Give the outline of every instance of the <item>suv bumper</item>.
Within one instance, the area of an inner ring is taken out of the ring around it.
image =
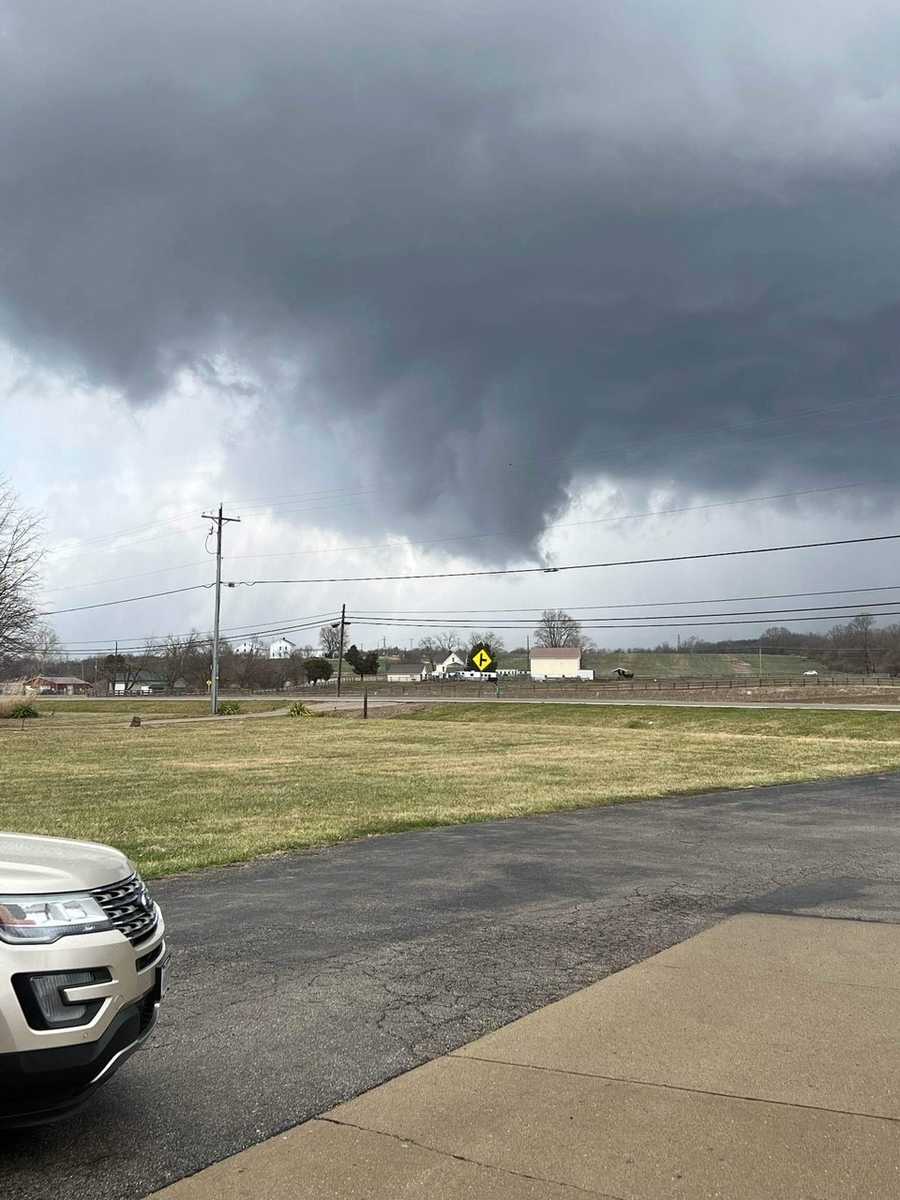
[[[118,931],[64,937],[46,947],[11,946],[0,942],[0,1127],[38,1123],[62,1116],[76,1108],[142,1044],[154,1027],[162,995],[167,958],[162,917],[152,936],[135,947]],[[95,1012],[84,1024],[48,1029],[37,1029],[26,1013],[14,986],[15,978],[33,973],[79,971],[92,968],[101,969],[109,981],[70,990],[78,999],[81,994],[99,1003]]]
[[[44,1123],[67,1115],[82,1105],[148,1038],[157,1021],[161,996],[158,970],[156,986],[141,1000],[120,1011],[97,1041],[47,1049],[0,1054],[0,1079],[3,1083],[0,1099],[0,1129]]]

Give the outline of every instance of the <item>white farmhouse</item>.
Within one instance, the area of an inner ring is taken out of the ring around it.
[[[581,664],[582,650],[578,647],[535,647],[530,652],[530,673],[533,680],[582,679],[593,680],[594,670],[582,669]]]
[[[260,639],[256,637],[251,637],[245,639],[234,646],[234,653],[240,655],[258,655],[263,653],[265,648]]]
[[[269,649],[269,659],[284,659],[289,658],[296,648],[294,643],[285,637],[281,637],[270,644]]]
[[[438,677],[453,675],[465,671],[466,667],[466,658],[452,650],[443,657],[436,656],[433,662],[433,668],[429,674]]]
[[[406,682],[425,681],[432,678],[462,676],[466,667],[465,656],[457,653],[441,651],[438,655],[415,662],[401,662],[389,664],[386,668],[386,677],[393,682]]]

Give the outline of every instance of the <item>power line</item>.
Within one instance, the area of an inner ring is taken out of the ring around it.
[[[851,490],[887,481],[868,481],[823,488],[797,490],[761,496],[749,497],[701,505],[655,510],[612,517],[594,518],[573,522],[552,522],[544,526],[544,530],[571,528],[599,524],[614,524],[620,522],[755,503]],[[337,553],[356,553],[365,551],[387,549],[419,549],[437,545],[486,539],[505,536],[504,530],[466,535],[458,535],[415,542],[403,540],[353,546],[319,548],[301,551],[225,556],[226,562],[295,558]],[[195,570],[206,565],[202,562],[167,567],[123,576],[110,577],[64,587],[42,589],[44,595],[87,589],[109,583],[128,581],[181,570]]]
[[[87,538],[78,537],[73,535],[80,544],[86,546],[92,546],[131,535],[150,532],[157,529],[166,528],[183,522],[193,515],[193,509],[187,512],[177,514],[166,520],[158,520]],[[66,548],[64,544],[52,548],[49,552],[54,553]]]
[[[77,538],[82,544],[90,545],[134,534],[166,527],[195,519],[195,508],[176,513],[166,519],[161,519],[112,531],[89,538]],[[332,497],[356,496],[367,493],[351,492],[346,489],[331,489],[305,493],[283,493],[268,497],[256,497],[247,504],[248,508],[263,507],[326,499]],[[242,502],[233,500],[226,502],[230,507]]]
[[[698,628],[742,625],[757,625],[761,622],[757,619],[693,621],[689,624],[665,623],[665,618],[661,618],[662,623],[638,624],[617,624],[583,623],[582,628],[590,631],[601,630],[605,631],[655,629],[700,629]],[[834,620],[826,614],[812,617],[787,617],[782,619],[785,624]],[[392,627],[393,622],[367,620],[354,616],[354,625],[384,628]],[[440,628],[440,625],[422,623],[399,626],[406,629]],[[498,624],[494,628],[499,631],[516,631],[528,628],[528,626],[514,626],[510,627]],[[461,629],[484,629],[484,623],[476,624],[459,623]],[[882,616],[900,616],[900,609],[878,614]]]
[[[634,602],[602,605],[576,606],[565,604],[555,605],[568,613],[605,611],[626,609],[738,603],[782,599],[811,598],[821,596],[864,594],[900,590],[900,584],[824,590],[702,599]],[[506,608],[470,609],[398,609],[384,610],[366,609],[360,615],[368,618],[407,617],[419,616],[431,618],[438,624],[459,623],[461,617],[468,615],[478,618],[478,623],[494,622],[497,617],[511,614],[542,613],[549,606]],[[263,627],[272,626],[274,631],[296,622],[334,620],[334,611],[297,617],[271,618],[255,623],[226,627],[224,632],[249,634],[255,631],[266,632]],[[146,633],[119,637],[119,643],[145,642],[159,635]],[[99,643],[106,639],[85,640],[65,643],[74,646],[88,646]],[[195,631],[165,635],[185,638]]]
[[[785,621],[791,620],[790,614],[818,612],[817,616],[802,619],[809,620],[834,620],[850,611],[860,611],[856,605],[836,605],[807,608],[793,608],[711,613],[672,614],[615,618],[601,617],[580,621],[584,630],[624,628],[634,629],[658,627],[644,622],[659,621],[679,622],[747,616],[776,618]],[[266,623],[268,627],[251,626],[234,628],[221,640],[234,641],[280,633],[298,632],[315,628],[324,620],[334,620],[334,613],[321,613],[291,622]],[[354,624],[377,627],[405,629],[440,629],[448,623],[440,618],[415,619],[384,614],[352,613]],[[480,629],[489,623],[496,629],[513,632],[533,628],[534,619],[504,619],[498,622],[483,617],[480,621],[467,620],[453,622],[459,629]],[[67,642],[62,645],[73,653],[98,653],[95,646],[105,643],[105,639],[98,639],[94,642]],[[120,646],[131,640],[144,643],[162,640],[149,635],[142,638],[118,639]],[[878,607],[888,607],[899,602],[895,599],[878,603]],[[212,638],[201,638],[196,644],[208,644]],[[759,620],[751,622],[730,622],[759,624]],[[624,624],[639,620],[642,624]],[[675,623],[666,628],[678,628]],[[893,615],[879,612],[878,616]]]
[[[272,619],[254,624],[225,627],[224,631],[231,638],[239,638],[254,635],[262,636],[268,633],[310,627],[335,619],[334,611],[296,617],[285,618],[278,621]],[[182,639],[197,635],[196,629],[185,633],[149,634],[120,637],[116,640],[121,645],[128,643],[142,643],[159,640],[160,636],[175,637]],[[65,645],[75,647],[88,647],[105,644],[107,638],[87,640],[68,640]]]
[[[635,620],[690,620],[709,617],[748,616],[754,615],[778,617],[784,614],[821,612],[823,619],[851,610],[858,613],[860,606],[856,604],[839,605],[819,605],[806,607],[754,610],[739,610],[735,612],[717,612],[674,614],[653,614],[645,618],[633,615],[626,617],[606,617],[586,618],[579,622],[585,628],[591,627],[594,620],[608,621],[616,623]],[[407,617],[383,616],[354,613],[355,621],[371,621],[375,623],[387,623],[399,626],[408,625],[419,627],[426,625],[439,627],[447,623],[439,618],[430,618],[424,621]],[[531,628],[535,623],[533,618],[504,618],[499,622],[493,622],[502,628]],[[887,601],[873,602],[869,607],[889,607],[900,602],[895,598]],[[485,620],[483,616],[479,621],[460,621],[460,625],[484,625]]]
[[[774,414],[767,417],[755,417],[750,420],[722,428],[702,431],[706,440],[711,436],[741,433],[757,426],[782,421],[807,420],[811,417],[820,416],[859,404],[894,403],[897,396],[881,396],[877,397],[852,397],[823,407],[782,414]],[[345,490],[323,491],[309,493],[285,494],[273,498],[257,497],[245,503],[247,508],[265,508],[286,507],[292,504],[343,496],[362,497],[374,494],[375,488],[357,492],[350,492]],[[94,547],[110,541],[120,543],[110,549],[121,549],[121,539],[131,534],[138,534],[179,525],[191,518],[191,512],[186,510],[167,521],[150,522],[87,539],[77,538],[79,546]],[[137,540],[129,539],[131,545],[143,545],[175,536],[188,530],[176,528],[175,532]],[[686,438],[693,439],[697,437],[697,431],[684,431],[666,434],[668,443]],[[646,446],[646,437],[629,443],[621,443],[613,449],[619,453],[631,447],[640,449]],[[863,421],[878,421],[891,420],[900,415],[895,413],[879,417],[862,418]],[[67,547],[61,545],[51,548],[50,554],[62,553]],[[506,464],[510,468],[525,469],[521,459],[517,464]],[[483,534],[470,537],[504,536],[501,534]],[[832,489],[811,489],[807,494]],[[794,436],[789,431],[775,436]],[[741,503],[745,501],[722,502],[722,504]],[[784,493],[784,497],[803,493]],[[629,516],[610,520],[632,519]],[[539,461],[544,465],[548,459],[543,458]],[[810,432],[805,429],[793,432]],[[464,540],[455,538],[439,540]],[[697,507],[717,507],[715,505]]]
[[[237,580],[239,586],[276,585],[309,585],[314,584],[433,580],[438,579],[492,577],[531,574],[552,574],[568,571],[669,563],[681,561],[695,561],[774,553],[798,550],[870,543],[900,539],[900,533],[890,534],[724,551],[654,557],[642,559],[618,560],[539,567],[497,568],[473,571],[416,573],[403,575],[378,575],[347,577],[327,577],[292,579]]]
[[[70,538],[78,543],[72,550],[73,556],[89,550],[93,553],[116,553],[125,548],[137,548],[189,533],[191,528],[192,514],[177,516],[168,521],[159,521],[114,532],[87,539],[81,538]],[[331,503],[328,492],[321,495],[311,494],[307,502],[291,501],[281,504],[261,505],[257,507],[274,508],[289,507],[291,511],[326,511],[359,503],[359,499],[352,499],[342,503]],[[373,494],[374,489],[366,492],[333,492],[335,499],[342,496],[361,497]],[[70,548],[64,543],[51,547],[48,553],[56,555],[65,553]],[[167,533],[156,533],[164,529],[172,529]],[[115,543],[106,547],[104,543]]]
[[[269,499],[259,498],[260,503],[237,501],[228,501],[229,507],[239,505],[244,512],[262,509],[273,510],[283,508],[290,508],[310,502],[328,501],[348,498],[356,498],[377,494],[377,489],[370,488],[356,491],[350,491],[346,489],[304,494],[290,495]]]
[[[116,606],[148,599],[152,599],[206,589],[214,587],[215,583],[208,583],[137,596],[56,610],[49,610],[41,612],[38,616],[50,616]]]
[[[272,634],[296,633],[317,628],[322,622],[321,617],[313,621],[291,625],[280,624],[271,628],[243,631],[220,636],[220,642],[238,642]],[[78,657],[94,657],[113,649],[113,644],[103,639],[91,643],[67,642],[55,648],[57,652]],[[134,640],[140,643],[151,644],[162,642],[167,637],[177,635],[164,635],[160,637],[150,637]],[[213,636],[196,637],[193,644],[198,647],[212,645]],[[141,646],[127,645],[123,639],[117,639],[114,646],[134,653]],[[329,619],[335,619],[335,614],[326,614]]]
[[[586,611],[722,603],[730,603],[789,598],[801,598],[830,595],[843,595],[900,590],[900,584],[861,588],[848,588],[792,593],[675,601],[674,600],[653,602],[648,601],[601,605],[580,606],[562,605],[556,606],[567,612]],[[422,615],[438,617],[442,620],[451,620],[453,614],[480,615],[483,621],[493,614],[544,612],[549,607],[545,605],[532,607],[473,609],[413,609],[373,610],[369,611],[364,615],[380,617],[396,615]]]
[[[568,522],[551,522],[544,525],[542,532],[555,529],[575,528],[591,525],[610,524],[665,515],[674,515],[776,500],[852,490],[891,481],[878,481],[868,480],[855,483],[735,499],[690,506],[685,506]],[[227,556],[228,562],[303,557],[334,553],[351,553],[387,549],[419,549],[437,545],[488,539],[507,536],[509,530],[495,531],[450,536],[414,542],[400,540],[351,546],[322,548],[301,551]]]
[[[44,595],[54,594],[78,590],[83,590],[108,583],[121,582],[148,577],[180,570],[195,569],[202,567],[206,569],[208,564],[204,562],[188,563],[124,576],[110,577],[85,583],[58,588],[42,588]]]

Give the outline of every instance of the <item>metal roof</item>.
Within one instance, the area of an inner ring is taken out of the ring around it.
[[[580,647],[536,647],[531,649],[530,656],[533,659],[558,659],[563,658],[581,660],[582,650]]]

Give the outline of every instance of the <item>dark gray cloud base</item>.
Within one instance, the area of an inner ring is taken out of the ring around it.
[[[563,503],[572,482],[601,475],[636,489],[654,483],[686,493],[737,494],[767,483],[827,484],[892,472],[900,380],[900,12],[886,3],[854,16],[845,5],[710,2],[689,8],[657,0],[632,7],[592,0],[555,7],[504,0],[478,5],[248,2],[58,3],[0,3],[0,312],[9,339],[39,357],[121,390],[132,403],[151,403],[184,367],[213,378],[222,353],[248,371],[272,400],[287,430],[318,426],[365,448],[387,498],[381,517],[412,532],[508,528],[510,551],[529,544]]]

